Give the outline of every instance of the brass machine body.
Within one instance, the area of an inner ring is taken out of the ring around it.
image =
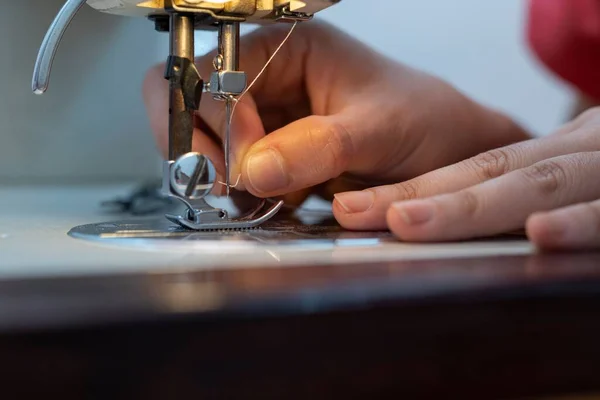
[[[179,12],[189,12],[206,15],[215,18],[236,20],[242,22],[250,22],[257,23],[273,21],[277,18],[276,14],[285,9],[296,16],[303,14],[310,16],[338,2],[339,0],[220,0],[205,1],[195,0],[88,0],[87,4],[99,11],[121,15],[136,16],[147,16],[167,13],[171,10]]]

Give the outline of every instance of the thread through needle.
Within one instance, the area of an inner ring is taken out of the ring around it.
[[[250,90],[264,73],[273,60],[288,40],[294,31],[298,23],[296,20],[283,40],[254,79],[242,93],[238,98],[231,96],[226,99],[226,119],[227,117],[224,148],[225,146],[225,155],[226,177],[227,197],[229,197],[231,185],[230,186],[229,165],[230,158],[229,154],[230,150],[230,146],[231,126],[233,122],[233,119],[237,106],[241,100]],[[238,181],[234,187],[239,183],[239,178]]]
[[[231,112],[229,115],[228,125],[228,129],[230,129],[237,106],[243,97],[247,94],[260,78],[274,59],[289,39],[297,26],[298,21],[295,21],[287,34],[263,67],[254,79],[242,93],[239,97],[229,97],[228,101],[230,105],[232,101],[234,106],[230,108]],[[329,214],[330,210],[318,209],[311,209],[300,206],[294,206],[287,204],[283,207],[293,210],[302,211],[312,213],[324,213]],[[235,185],[229,185],[229,177],[227,177],[227,182],[218,181],[219,184],[227,186],[228,197],[229,195],[229,188],[235,188],[239,185],[241,178],[241,173],[237,179]],[[271,203],[276,205],[277,201],[273,199],[265,199]],[[228,164],[228,157],[226,161]]]
[[[237,178],[236,183],[233,185],[228,185],[232,188],[236,188],[239,184],[241,180],[241,174],[239,174]],[[220,184],[224,186],[227,186],[228,184],[227,182],[217,181]]]
[[[232,121],[237,105],[241,100],[250,90],[254,86],[258,80],[264,73],[270,64],[288,40],[294,31],[299,21],[295,21],[288,33],[280,44],[268,60],[264,66],[255,78],[250,84],[242,93],[239,97],[234,99],[234,104],[230,117]]]
[[[230,148],[231,132],[232,116],[233,112],[232,107],[232,102],[233,96],[229,96],[226,100],[226,113],[227,119],[225,136],[224,140],[225,156],[226,182],[226,193],[228,199],[230,195],[231,184],[230,186]]]

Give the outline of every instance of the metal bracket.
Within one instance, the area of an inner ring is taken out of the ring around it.
[[[171,55],[168,57],[164,77],[168,80],[174,79],[177,84],[181,87],[186,108],[190,110],[199,110],[201,98],[204,87],[204,82],[194,63],[189,59]]]
[[[201,29],[207,25],[213,25],[219,22],[243,22],[247,20],[244,16],[237,16],[229,14],[227,15],[220,15],[211,10],[206,8],[196,7],[190,4],[182,5],[176,0],[164,0],[164,8],[167,13],[191,13],[195,15],[195,25],[196,29]]]
[[[285,6],[279,8],[275,10],[274,20],[278,22],[287,22],[291,23],[309,21],[313,19],[313,15],[300,12],[294,12],[290,11],[289,6]]]

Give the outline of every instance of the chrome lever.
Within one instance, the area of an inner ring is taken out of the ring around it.
[[[83,7],[87,0],[68,0],[61,9],[55,18],[45,36],[39,51],[35,64],[32,82],[32,89],[34,93],[40,95],[44,93],[48,88],[53,61],[63,36],[66,30],[79,10]]]

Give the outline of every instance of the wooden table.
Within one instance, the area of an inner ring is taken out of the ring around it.
[[[102,398],[155,399],[258,398],[262,399],[407,398],[508,399],[600,391],[600,254],[553,254],[505,257],[314,266],[298,268],[255,268],[154,273],[135,272],[125,275],[37,278],[0,281],[0,369],[2,398]]]

